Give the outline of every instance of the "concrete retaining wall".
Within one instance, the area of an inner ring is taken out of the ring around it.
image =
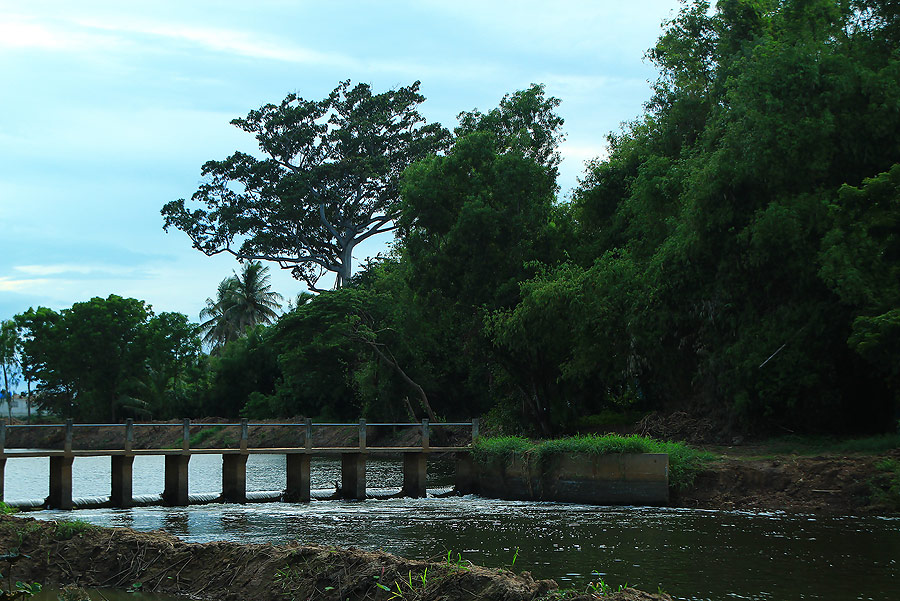
[[[457,488],[462,492],[472,492],[488,497],[512,500],[526,500],[572,502],[603,505],[667,505],[669,500],[667,454],[611,454],[607,455],[560,455],[547,458],[538,466],[536,461],[526,462],[523,457],[516,456],[509,460],[498,459],[485,463],[462,460],[458,472]]]

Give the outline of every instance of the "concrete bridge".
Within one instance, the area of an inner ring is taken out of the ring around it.
[[[169,427],[182,428],[182,447],[178,449],[133,449],[135,428],[161,424],[135,424],[131,419],[122,424],[75,424],[70,419],[63,425],[10,425],[0,422],[0,502],[3,498],[6,461],[11,458],[32,457],[49,457],[49,495],[44,503],[47,508],[74,509],[72,490],[73,461],[77,457],[109,456],[111,461],[110,506],[124,508],[133,506],[132,486],[134,457],[140,455],[165,456],[163,503],[172,506],[188,506],[188,466],[191,456],[201,454],[218,454],[222,456],[222,502],[247,503],[246,466],[250,454],[283,454],[286,458],[286,488],[283,494],[284,501],[310,501],[310,461],[312,457],[341,455],[341,497],[349,499],[366,499],[365,457],[372,455],[401,455],[403,459],[403,486],[401,495],[423,498],[426,494],[427,459],[430,453],[469,453],[471,445],[436,447],[430,445],[431,428],[455,426],[471,427],[473,442],[478,435],[478,421],[449,423],[376,423],[313,423],[308,419],[300,423],[274,424],[253,424],[244,419],[238,424],[213,424],[193,423],[186,418],[181,424],[169,424]],[[6,431],[21,428],[48,428],[64,428],[64,442],[62,450],[35,450],[19,451],[6,448]],[[77,427],[120,426],[122,430],[122,448],[96,450],[77,450],[72,447]],[[241,428],[238,448],[190,448],[190,430],[192,426],[235,426]],[[254,426],[280,426],[298,429],[300,446],[283,448],[249,447],[249,429]],[[420,428],[420,445],[405,447],[367,446],[367,428],[375,426]],[[350,447],[313,447],[313,429],[324,427],[358,427],[358,445]],[[468,461],[464,461],[462,478],[470,478]]]

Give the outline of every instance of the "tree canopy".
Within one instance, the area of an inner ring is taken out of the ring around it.
[[[427,124],[415,108],[425,99],[419,92],[419,83],[374,95],[369,85],[361,83],[352,87],[344,80],[322,101],[306,100],[292,93],[279,104],[268,104],[231,123],[256,137],[263,160],[240,151],[221,161],[205,162],[201,174],[207,178],[191,199],[201,207],[190,211],[183,199],[167,203],[162,210],[166,229],[173,226],[187,233],[195,248],[209,255],[227,252],[241,259],[273,261],[315,290],[320,277],[327,272],[335,273],[335,288],[347,283],[352,273],[353,251],[358,244],[375,235],[392,231],[398,207],[400,173],[410,164],[446,146],[449,133],[438,124]]]

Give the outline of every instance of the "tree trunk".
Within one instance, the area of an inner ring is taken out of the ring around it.
[[[379,345],[371,341],[366,341],[373,350],[387,363],[392,366],[403,379],[412,387],[416,390],[419,396],[420,403],[432,422],[439,422],[428,400],[427,395],[422,387],[408,376],[393,357],[386,354],[379,348]]]

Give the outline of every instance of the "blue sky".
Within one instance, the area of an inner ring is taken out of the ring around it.
[[[604,155],[606,134],[639,115],[657,73],[643,57],[679,5],[677,0],[518,2],[453,0],[312,2],[294,0],[107,2],[58,0],[0,1],[0,320],[37,305],[60,309],[95,296],[122,295],[146,300],[157,311],[181,311],[194,320],[220,280],[237,268],[236,260],[225,256],[209,258],[192,249],[186,236],[178,231],[163,232],[159,210],[166,201],[191,196],[200,181],[200,167],[206,160],[223,158],[237,150],[254,152],[255,141],[228,122],[292,92],[309,99],[321,99],[342,79],[368,82],[377,92],[421,80],[423,116],[452,128],[460,110],[495,108],[502,96],[536,82],[546,84],[547,93],[563,100],[558,112],[566,119],[560,184],[565,192],[575,186],[586,159]],[[286,296],[295,296],[303,287],[286,273],[273,273],[274,288]],[[384,240],[359,249],[358,260],[383,248]]]

